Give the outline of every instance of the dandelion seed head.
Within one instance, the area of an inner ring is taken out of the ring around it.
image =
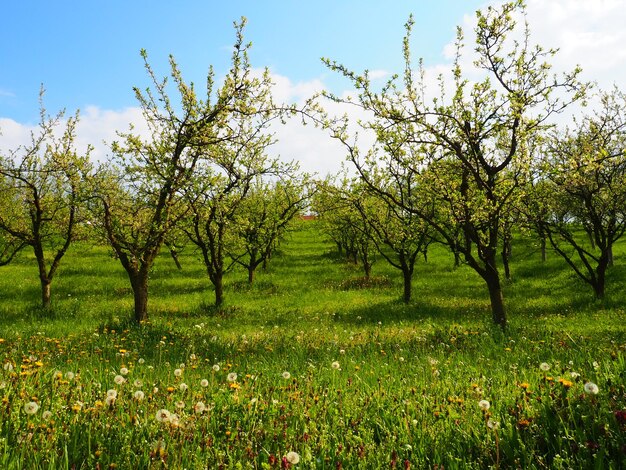
[[[590,394],[595,395],[599,393],[599,388],[596,384],[591,382],[587,382],[584,386],[584,391],[588,394]]]
[[[208,387],[209,383],[207,379],[203,379],[200,381],[200,385],[205,388]]]
[[[29,415],[33,415],[36,414],[39,409],[39,407],[38,403],[37,403],[33,401],[26,403],[24,406],[24,412]]]
[[[165,409],[161,409],[159,410],[158,410],[155,417],[158,422],[167,422],[171,419],[170,418],[171,415],[169,411]]]
[[[287,453],[285,457],[288,462],[293,465],[297,465],[300,461],[300,457],[298,453],[293,451],[291,451]]]

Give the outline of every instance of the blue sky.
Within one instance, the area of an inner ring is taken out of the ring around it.
[[[324,56],[336,59],[356,69],[398,70],[401,64],[401,42],[403,26],[411,12],[416,18],[415,38],[416,52],[431,64],[441,61],[443,46],[453,38],[455,26],[461,22],[464,14],[473,12],[484,0],[405,1],[385,2],[377,0],[343,1],[250,0],[226,2],[208,1],[131,1],[111,0],[106,2],[50,1],[25,1],[6,2],[2,9],[4,18],[0,34],[0,116],[24,123],[37,120],[37,99],[40,83],[47,89],[45,104],[51,111],[65,107],[70,110],[91,105],[109,109],[118,109],[135,105],[131,87],[147,85],[147,81],[139,54],[141,48],[147,49],[152,63],[160,72],[165,73],[167,56],[171,53],[176,57],[186,77],[199,83],[203,82],[209,64],[213,64],[218,72],[228,66],[229,48],[234,39],[232,23],[243,15],[249,19],[245,37],[254,43],[251,57],[254,67],[269,66],[273,71],[298,82],[320,77],[331,88],[339,87],[338,78],[325,69],[319,58]]]
[[[443,50],[454,41],[456,25],[463,26],[470,51],[475,10],[503,0],[401,0],[384,2],[380,0],[242,0],[222,1],[198,0],[110,0],[104,2],[69,0],[11,0],[3,3],[0,35],[0,155],[26,143],[38,117],[38,92],[41,83],[46,87],[45,106],[49,112],[82,110],[76,145],[83,149],[93,144],[92,157],[100,161],[109,155],[109,143],[131,123],[140,123],[142,118],[132,91],[133,86],[144,88],[150,84],[138,52],[144,47],[149,53],[150,61],[159,76],[168,74],[168,54],[174,54],[186,79],[203,86],[209,65],[214,65],[218,79],[226,73],[234,37],[233,22],[247,16],[246,39],[252,42],[251,61],[254,68],[269,66],[276,83],[277,101],[302,101],[323,87],[338,94],[351,93],[349,82],[324,67],[320,60],[322,56],[339,61],[355,71],[367,69],[389,75],[403,70],[401,43],[409,13],[414,13],[415,23],[412,40],[412,57],[423,57],[431,86],[437,74],[449,71],[452,65]],[[615,85],[626,91],[626,0],[526,0],[532,42],[561,49],[552,62],[556,71],[569,71],[580,63],[586,80],[596,80],[603,89]],[[344,149],[320,130],[293,122],[281,129],[274,129],[278,142],[271,150],[285,159],[300,161],[303,170],[324,174],[337,172],[345,158]],[[464,55],[464,64],[471,79],[472,61]],[[339,114],[355,110],[337,107],[329,111]]]

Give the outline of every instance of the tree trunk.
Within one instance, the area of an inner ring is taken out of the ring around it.
[[[41,278],[42,300],[42,307],[45,309],[49,309],[51,305],[51,280],[43,277]]]
[[[341,243],[340,242],[336,242],[337,250],[339,255],[341,256],[343,253],[343,247]]]
[[[613,253],[613,248],[611,244],[608,248],[608,267],[610,267],[614,266]]]
[[[148,274],[141,272],[131,276],[131,283],[134,295],[134,308],[135,320],[138,324],[148,319],[147,311],[148,297]]]
[[[363,266],[364,274],[366,279],[369,279],[371,275],[372,261],[371,263],[367,252],[368,251],[361,251],[361,259]]]
[[[506,313],[504,305],[503,296],[499,276],[497,272],[488,274],[485,279],[489,292],[492,312],[492,316],[494,323],[500,326],[505,331],[507,324]]]
[[[182,267],[179,260],[177,251],[173,248],[170,248],[170,252],[172,259],[173,259],[178,270],[182,270]]]
[[[371,275],[371,270],[372,264],[366,261],[364,261],[363,264],[364,274],[366,279],[369,279]]]
[[[504,269],[505,273],[505,277],[507,280],[511,280],[510,268],[509,263],[509,256],[507,252],[506,245],[505,245],[501,253],[503,264]]]
[[[605,294],[605,276],[608,265],[608,257],[606,256],[601,257],[598,265],[596,269],[593,286],[595,295],[597,299],[603,299]]]
[[[506,312],[504,308],[504,299],[502,296],[502,289],[500,286],[500,280],[497,278],[487,282],[487,287],[489,290],[489,298],[491,301],[491,314],[493,318],[493,322],[501,328],[506,330]]]
[[[454,267],[457,268],[460,266],[461,260],[461,256],[459,251],[455,246],[454,255]]]
[[[213,283],[215,288],[215,307],[219,307],[223,304],[224,300],[223,283],[223,275],[221,272],[214,275]]]
[[[540,241],[541,245],[541,260],[542,262],[546,262],[547,258],[546,251],[546,236],[544,235],[542,235]]]
[[[254,281],[255,268],[251,265],[248,268],[248,281],[249,285],[252,285]]]
[[[409,303],[411,299],[412,289],[412,272],[408,268],[404,268],[403,270],[404,291],[403,300],[405,304]]]
[[[605,294],[605,284],[604,277],[602,280],[598,279],[593,285],[594,291],[596,298],[597,299],[603,299]]]

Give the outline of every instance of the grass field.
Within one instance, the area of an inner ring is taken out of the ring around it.
[[[50,469],[65,468],[446,468],[626,468],[626,267],[623,244],[615,250],[616,265],[609,272],[606,301],[594,301],[592,293],[554,253],[545,264],[529,240],[515,243],[512,262],[513,280],[504,286],[510,326],[506,334],[491,325],[487,289],[469,267],[453,268],[453,257],[442,247],[432,247],[428,262],[416,265],[413,302],[403,305],[401,275],[379,260],[374,266],[374,282],[364,285],[359,268],[343,262],[319,233],[313,221],[293,233],[251,288],[243,271],[233,271],[226,279],[226,307],[219,312],[212,308],[212,290],[198,258],[189,247],[181,256],[183,271],[178,271],[167,253],[161,255],[150,281],[149,322],[138,327],[132,323],[132,292],[121,266],[103,247],[73,246],[53,284],[53,308],[49,313],[38,308],[39,290],[35,264],[29,252],[0,270],[0,468]]]

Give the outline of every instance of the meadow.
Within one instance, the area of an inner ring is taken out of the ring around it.
[[[420,261],[415,270],[412,303],[403,304],[401,275],[379,259],[373,267],[373,279],[365,283],[360,268],[344,261],[311,221],[295,229],[251,287],[243,270],[229,272],[225,285],[226,305],[220,311],[212,307],[212,290],[196,253],[189,247],[181,253],[182,270],[178,270],[167,252],[161,253],[150,280],[149,321],[139,326],[132,323],[132,291],[122,268],[105,247],[78,245],[71,248],[52,287],[54,304],[49,312],[38,308],[39,286],[32,254],[24,252],[11,265],[0,268],[0,469],[260,468],[415,468],[625,468],[626,462],[626,245],[615,247],[615,266],[609,270],[606,300],[595,301],[592,293],[553,252],[543,264],[532,240],[520,239],[513,242],[512,279],[504,284],[510,325],[506,333],[491,324],[488,294],[482,282],[468,266],[453,268],[453,256],[439,245],[430,248],[428,262]]]

